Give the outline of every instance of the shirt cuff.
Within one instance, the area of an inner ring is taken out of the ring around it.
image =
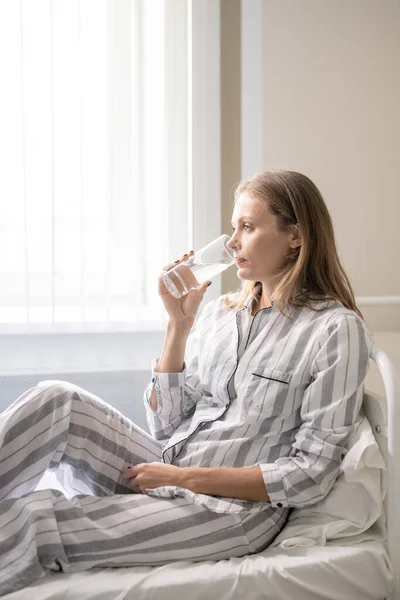
[[[152,375],[151,379],[152,387],[162,390],[168,390],[173,388],[177,388],[184,387],[186,378],[186,363],[183,364],[183,371],[178,373],[159,373],[155,371],[158,365],[160,359],[158,358],[153,359],[151,364],[152,370]]]
[[[288,501],[284,487],[282,475],[279,467],[272,463],[267,464],[260,464],[259,466],[262,472],[264,481],[271,505],[274,507],[288,507]]]

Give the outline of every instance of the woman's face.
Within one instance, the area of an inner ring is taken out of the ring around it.
[[[300,245],[296,227],[285,233],[280,232],[277,228],[276,217],[269,212],[266,203],[243,193],[236,202],[232,217],[233,234],[228,243],[228,247],[233,250],[236,260],[243,259],[245,261],[237,263],[238,271],[238,277],[245,280],[260,281],[267,284],[271,282],[285,263],[285,259],[290,249]]]

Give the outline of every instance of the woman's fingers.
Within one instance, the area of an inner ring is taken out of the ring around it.
[[[128,467],[123,471],[123,477],[127,480],[134,484],[135,484],[135,480],[137,476],[137,474],[132,466]]]
[[[197,290],[203,294],[205,293],[207,289],[212,283],[212,281],[208,280],[207,280],[197,287]]]
[[[167,271],[174,267],[175,265],[176,267],[179,263],[184,262],[194,255],[194,251],[192,250],[188,253],[184,254],[181,258],[176,260],[175,262],[171,263],[168,264],[163,267],[163,271]]]

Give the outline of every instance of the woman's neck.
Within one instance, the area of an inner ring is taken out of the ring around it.
[[[272,304],[270,299],[272,298],[273,291],[273,287],[268,287],[262,284],[261,285],[261,295],[258,300],[257,302],[258,306],[259,309],[263,308],[267,308],[271,306]]]
[[[272,305],[269,299],[264,298],[261,296],[261,298],[257,299],[256,297],[253,301],[251,313],[253,317],[259,310],[260,310],[264,308],[270,308]]]

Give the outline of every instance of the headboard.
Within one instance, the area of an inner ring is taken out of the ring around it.
[[[385,461],[388,471],[388,491],[384,506],[387,517],[388,543],[389,555],[392,563],[393,587],[390,600],[398,600],[400,596],[400,524],[398,516],[398,509],[400,494],[400,455],[398,442],[400,427],[400,385],[398,376],[392,362],[384,352],[374,345],[370,357],[377,365],[384,384],[385,392],[385,397],[366,391],[363,404],[364,411],[371,424],[372,429]]]

